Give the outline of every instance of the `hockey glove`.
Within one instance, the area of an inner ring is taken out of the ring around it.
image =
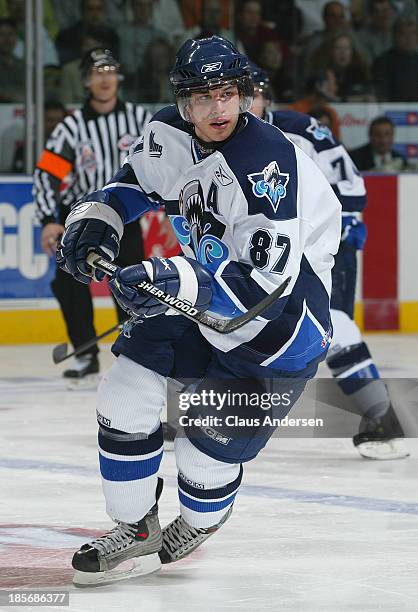
[[[70,273],[79,281],[88,284],[92,278],[100,280],[105,276],[102,272],[92,270],[86,263],[88,252],[93,251],[111,260],[118,256],[119,250],[119,242],[123,232],[123,222],[118,214],[103,201],[91,201],[78,203],[68,216],[65,225],[66,229],[57,248],[56,259],[58,266]],[[105,192],[97,192],[87,197],[99,195]]]
[[[353,215],[342,216],[342,228],[341,241],[352,246],[358,250],[363,250],[367,237],[367,229],[365,224]]]
[[[136,288],[137,284],[144,280],[150,281],[162,291],[189,303],[201,310],[208,310],[212,297],[212,276],[203,266],[193,259],[185,257],[176,256],[171,258],[152,257],[142,263],[119,270],[108,284],[120,307],[130,314],[150,317],[165,313],[169,307],[146,295]]]

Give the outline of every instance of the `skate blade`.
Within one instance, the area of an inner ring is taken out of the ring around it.
[[[97,389],[99,380],[98,374],[91,374],[79,379],[75,378],[66,378],[65,382],[67,390],[72,390],[70,391],[79,390],[93,390]]]
[[[111,570],[102,572],[83,572],[76,569],[73,579],[73,584],[77,587],[93,587],[103,585],[153,573],[161,570],[161,564],[158,553],[148,555],[137,557],[125,561],[115,568]]]
[[[361,443],[356,447],[362,457],[369,459],[380,460],[393,460],[407,458],[410,454],[406,447],[405,440],[402,438],[395,438],[387,441],[370,441]]]

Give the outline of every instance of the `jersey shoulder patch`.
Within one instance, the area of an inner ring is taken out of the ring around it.
[[[332,149],[340,144],[334,136],[329,128],[321,123],[315,118],[309,115],[293,111],[273,111],[273,124],[286,133],[291,134],[295,134],[310,141],[318,153],[324,150]]]
[[[150,122],[158,121],[185,132],[189,134],[189,131],[186,123],[181,117],[175,105],[171,105],[161,109],[151,118]]]
[[[223,147],[221,151],[239,183],[247,202],[249,215],[264,214],[267,218],[277,220],[291,219],[297,217],[297,189],[298,181],[296,156],[294,145],[278,130],[270,124],[260,121],[251,115],[247,115],[247,124],[235,137]]]

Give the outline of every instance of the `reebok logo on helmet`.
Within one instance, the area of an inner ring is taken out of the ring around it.
[[[205,73],[212,72],[219,70],[222,66],[222,62],[216,62],[214,63],[206,64],[202,66],[201,71],[201,73]]]

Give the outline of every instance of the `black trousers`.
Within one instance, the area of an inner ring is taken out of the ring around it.
[[[59,303],[65,322],[68,336],[74,348],[78,347],[92,339],[97,335],[94,325],[93,304],[89,286],[77,281],[69,274],[57,268],[55,277],[51,284],[52,291]],[[120,246],[120,252],[116,262],[119,266],[124,267],[142,262],[144,256],[143,243],[141,229],[138,221],[125,225],[124,233]],[[119,323],[129,317],[118,305],[114,299]],[[99,350],[97,344],[84,351],[89,354],[97,354]]]

